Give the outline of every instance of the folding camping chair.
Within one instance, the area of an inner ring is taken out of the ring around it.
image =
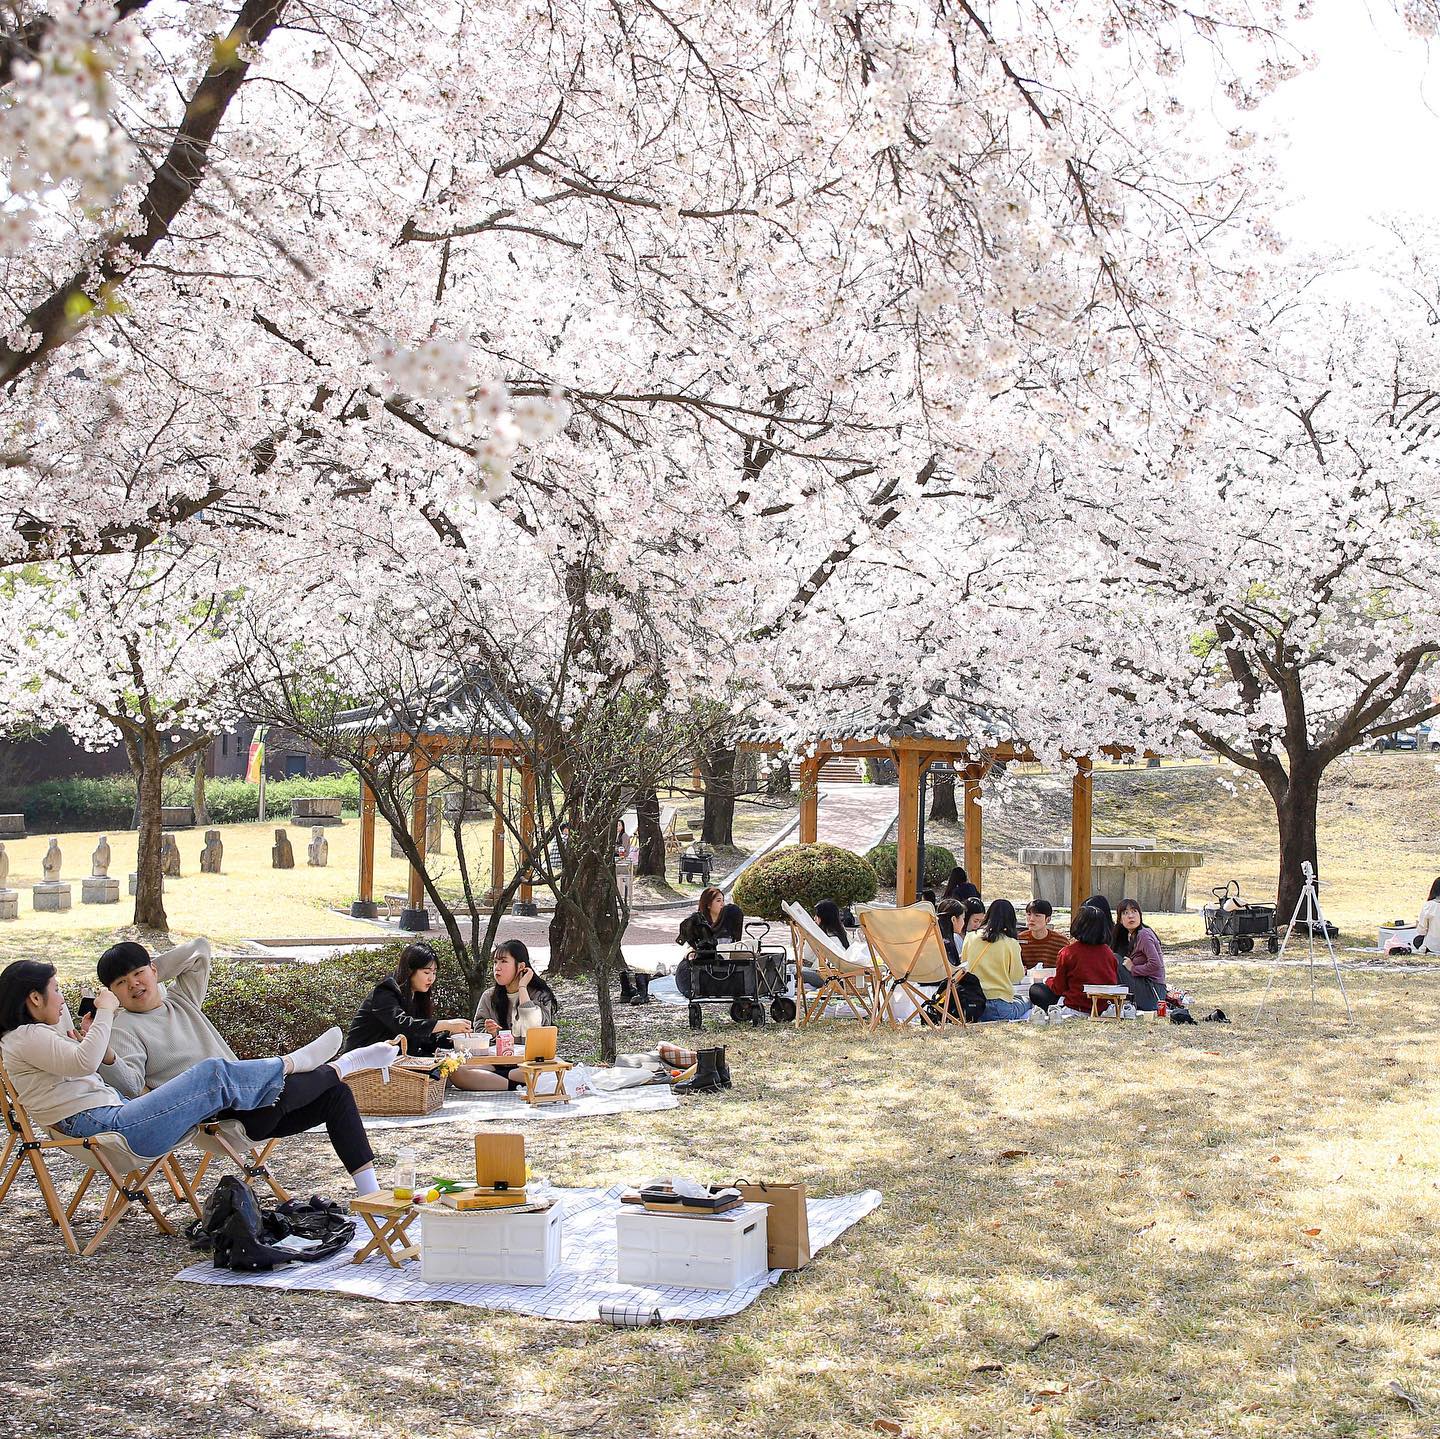
[[[253,1189],[255,1179],[264,1180],[277,1200],[283,1202],[292,1197],[271,1171],[268,1159],[279,1139],[273,1138],[258,1143],[250,1138],[238,1120],[211,1120],[199,1126],[192,1139],[193,1147],[201,1152],[193,1173],[187,1173],[180,1155],[174,1155],[167,1177],[175,1197],[189,1204],[198,1217],[202,1216],[203,1204],[199,1196],[199,1190],[212,1163],[217,1160],[229,1161]]]
[[[880,979],[875,963],[867,954],[863,960],[839,947],[802,906],[786,901],[780,906],[789,919],[796,966],[796,1025],[806,1025],[822,1015],[831,1002],[846,1006],[856,1018],[871,1023],[874,1017]],[[811,994],[807,995],[803,973],[807,950],[821,983]]]
[[[140,1203],[162,1234],[175,1234],[175,1229],[160,1210],[148,1186],[157,1172],[172,1176],[171,1154],[150,1160],[136,1155],[118,1135],[101,1135],[80,1139],[51,1130],[36,1131],[7,1073],[0,1064],[0,1100],[3,1104],[7,1143],[0,1164],[0,1205],[8,1194],[23,1165],[29,1161],[47,1210],[69,1253],[90,1258],[103,1244],[132,1204]],[[71,1223],[95,1176],[103,1174],[109,1185],[98,1230],[82,1250]],[[64,1205],[47,1164],[47,1152],[64,1153],[86,1168],[70,1203]]]
[[[921,1027],[943,1027],[952,1023],[965,1024],[958,988],[964,972],[951,965],[935,914],[928,906],[916,905],[899,908],[873,906],[857,907],[856,913],[877,967],[878,991],[871,1019],[872,1030],[884,1020],[897,1029],[918,1020]],[[903,992],[915,1007],[903,1022],[895,1018],[893,1003],[896,992]]]

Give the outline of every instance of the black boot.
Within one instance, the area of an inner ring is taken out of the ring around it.
[[[726,1048],[722,1046],[715,1049],[717,1071],[722,1087],[729,1090],[732,1086],[731,1072],[727,1061]]]
[[[692,1079],[678,1083],[672,1088],[676,1094],[696,1094],[716,1092],[723,1089],[724,1085],[717,1063],[717,1056],[722,1052],[715,1049],[703,1049],[698,1052],[696,1072]]]
[[[647,1005],[651,1002],[648,990],[652,976],[636,972],[632,976],[633,992],[629,1002],[633,1006],[642,1006]]]
[[[627,1005],[633,1002],[635,991],[635,981],[632,972],[627,968],[620,968],[620,1001],[622,1005]]]

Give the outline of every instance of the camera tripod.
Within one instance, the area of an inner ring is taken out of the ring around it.
[[[1327,924],[1320,906],[1315,872],[1310,862],[1306,861],[1301,864],[1304,884],[1283,939],[1275,956],[1257,1014],[1263,1013],[1281,962],[1285,958],[1293,932],[1299,922],[1305,925],[1307,949],[1307,962],[1312,1006],[1316,1001],[1315,970],[1316,951],[1315,934],[1317,926],[1323,937],[1337,985],[1344,1001],[1348,1020],[1353,1022],[1353,1015]]]

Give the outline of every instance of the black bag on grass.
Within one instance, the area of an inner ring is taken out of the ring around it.
[[[215,1267],[244,1271],[267,1271],[292,1262],[312,1262],[330,1257],[346,1246],[355,1233],[355,1223],[341,1213],[338,1205],[315,1197],[304,1203],[290,1199],[276,1211],[263,1210],[248,1186],[234,1176],[224,1176],[204,1204],[201,1218],[191,1224],[188,1233],[194,1248],[213,1251]],[[279,1247],[281,1241],[294,1235],[307,1241],[304,1248]]]

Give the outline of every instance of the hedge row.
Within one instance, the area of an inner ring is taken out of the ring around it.
[[[91,778],[72,778],[46,781],[0,793],[0,813],[24,813],[30,831],[124,830],[131,827],[136,800],[136,786],[130,775]],[[288,815],[290,799],[300,797],[341,797],[344,811],[359,813],[359,779],[354,773],[349,773],[313,779],[296,778],[266,783],[267,809],[271,814]],[[237,779],[213,779],[206,782],[206,802],[211,824],[233,824],[258,820],[258,787]],[[164,785],[164,804],[189,805],[193,797],[193,780],[185,773],[168,775]]]

